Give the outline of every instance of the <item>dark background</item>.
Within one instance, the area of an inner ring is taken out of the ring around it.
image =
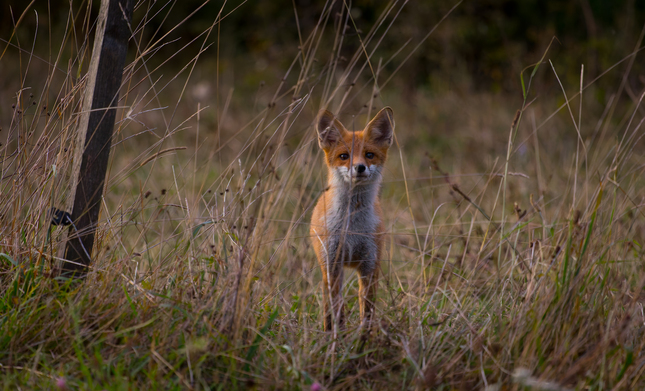
[[[548,58],[556,58],[563,78],[579,79],[580,64],[585,64],[585,80],[591,80],[635,49],[645,21],[645,1],[629,0],[468,0],[460,4],[434,34],[408,62],[397,78],[397,83],[439,91],[447,88],[474,91],[519,92],[519,73],[532,62],[537,62],[552,41]],[[297,51],[299,40],[294,11],[294,3],[303,37],[315,28],[325,0],[282,0],[241,2],[234,0],[226,3],[224,14],[231,12],[220,26],[220,57],[232,58],[241,63],[250,58],[286,68]],[[380,47],[380,55],[386,58],[410,38],[416,43],[457,3],[449,1],[411,1],[406,5]],[[70,8],[66,0],[39,0],[28,12],[19,34],[36,29],[34,10],[39,14],[39,34],[51,32],[54,39],[64,31]],[[163,10],[145,30],[149,35],[157,30],[157,36],[168,32],[202,4],[203,0],[184,0],[171,3],[159,1],[153,6]],[[199,35],[214,22],[222,6],[222,1],[211,1],[169,35],[169,39],[179,38],[186,41]],[[356,25],[362,34],[366,34],[388,3],[383,1],[359,0],[349,2]],[[0,8],[0,37],[11,37],[14,21],[18,19],[28,2],[11,0]],[[91,22],[98,10],[99,0],[92,3],[73,1],[78,31],[84,28],[85,13],[91,9]],[[636,60],[628,83],[635,85],[643,82],[643,66]],[[616,84],[610,76],[601,80],[599,87]],[[344,48],[348,54],[356,49],[354,41],[348,41]],[[204,53],[203,58],[217,55],[214,48]],[[32,39],[27,36],[18,36],[24,45]],[[48,39],[40,39],[37,45],[49,45]],[[189,48],[185,55],[193,55],[198,48]],[[144,14],[140,8],[135,13],[135,18]],[[210,39],[215,42],[217,36],[214,32]],[[337,2],[336,8],[344,7],[342,2]],[[169,46],[168,51],[175,51],[177,47]]]

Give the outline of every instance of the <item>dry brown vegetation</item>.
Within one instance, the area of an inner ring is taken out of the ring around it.
[[[184,58],[180,46],[167,64],[155,57],[156,49],[174,42],[143,32],[154,7],[143,1],[135,11],[141,23],[133,27],[132,54],[125,72],[106,190],[90,273],[80,285],[56,277],[63,230],[49,226],[48,209],[66,204],[76,121],[84,89],[83,71],[91,49],[90,20],[70,13],[68,33],[46,53],[35,52],[33,41],[10,39],[0,59],[0,72],[5,76],[0,91],[0,383],[6,388],[124,389],[484,389],[488,390],[645,389],[644,240],[643,93],[621,82],[603,102],[595,98],[595,82],[582,76],[576,85],[558,84],[558,69],[545,57],[523,73],[526,97],[486,93],[403,91],[395,80],[421,41],[409,43],[391,59],[379,57],[379,40],[397,20],[395,2],[372,29],[355,35],[341,34],[351,20],[346,9],[321,9],[317,29],[302,32],[301,50],[287,69],[275,69],[276,76],[251,93],[236,93],[232,71],[220,69],[218,61]],[[382,193],[388,237],[377,303],[377,326],[370,334],[358,328],[357,281],[351,273],[344,286],[349,328],[335,337],[322,331],[320,275],[308,237],[308,222],[314,202],[325,187],[325,174],[312,123],[319,108],[328,107],[358,129],[384,104],[394,108],[396,129]],[[216,37],[211,51],[227,44],[216,23],[190,45],[204,48]],[[604,75],[628,75],[642,42]],[[349,59],[336,55],[348,39],[363,44]],[[552,80],[549,89],[536,85],[537,78]],[[387,61],[399,65],[385,72]]]

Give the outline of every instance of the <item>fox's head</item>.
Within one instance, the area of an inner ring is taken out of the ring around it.
[[[386,159],[388,149],[392,143],[394,126],[393,110],[387,107],[377,113],[364,130],[352,132],[347,130],[337,118],[329,111],[323,110],[319,113],[316,127],[320,147],[325,153],[325,160],[330,169],[332,180],[341,180],[346,183],[356,185],[379,182],[381,178],[381,171]]]

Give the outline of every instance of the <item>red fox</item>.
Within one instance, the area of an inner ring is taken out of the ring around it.
[[[373,316],[378,276],[378,263],[381,258],[384,240],[384,226],[379,198],[383,167],[393,138],[394,123],[392,110],[388,106],[379,112],[362,131],[349,132],[331,112],[323,110],[319,113],[316,126],[319,145],[325,154],[325,162],[328,167],[328,188],[320,197],[314,209],[310,229],[313,244],[323,277],[324,328],[329,332],[336,323],[341,329],[345,326],[341,292],[344,266],[356,269],[359,277],[359,304],[362,325],[368,326]]]

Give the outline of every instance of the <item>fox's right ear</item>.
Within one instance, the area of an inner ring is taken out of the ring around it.
[[[342,134],[344,131],[342,124],[337,120],[333,113],[327,110],[321,110],[318,116],[316,127],[319,145],[324,151],[329,149],[341,140]]]

